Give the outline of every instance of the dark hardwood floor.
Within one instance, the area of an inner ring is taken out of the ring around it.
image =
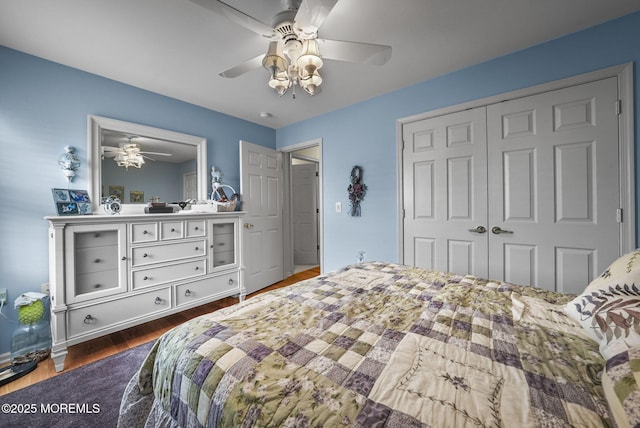
[[[117,332],[89,341],[69,347],[65,363],[65,370],[59,373],[55,371],[53,361],[49,358],[39,363],[36,370],[0,388],[0,396],[17,390],[65,372],[158,338],[165,332],[182,323],[196,317],[238,303],[238,298],[229,297],[194,308],[137,326]],[[319,267],[297,273],[286,279],[247,296],[247,299],[264,292],[286,286],[321,274]]]

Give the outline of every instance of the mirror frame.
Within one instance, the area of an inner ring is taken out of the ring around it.
[[[89,171],[88,175],[90,195],[92,202],[92,209],[94,213],[100,206],[102,179],[102,173],[101,152],[100,148],[102,131],[107,130],[137,135],[196,146],[197,182],[197,191],[198,199],[207,200],[207,185],[208,181],[207,168],[207,142],[206,138],[119,120],[93,115],[88,115],[88,135],[87,154]]]

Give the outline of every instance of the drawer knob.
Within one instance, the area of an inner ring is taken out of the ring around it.
[[[143,233],[145,235],[149,233],[147,230],[144,230]]]
[[[121,258],[122,261],[125,261],[126,259],[125,255],[124,257],[123,255]]]
[[[197,245],[195,248],[195,251],[199,251],[199,247]]]
[[[231,277],[228,281],[229,285],[231,285],[235,282],[234,281]]]
[[[175,228],[171,228],[171,232],[175,232]]]
[[[100,234],[98,233],[94,233],[94,238],[99,238],[100,236]]]
[[[97,257],[94,261],[94,263],[99,263],[101,260],[98,258]]]
[[[83,323],[86,324],[94,324],[95,320],[96,319],[89,314],[84,318]]]
[[[196,271],[199,270],[199,266],[196,266],[195,269]]]
[[[184,295],[187,297],[191,296],[192,293],[191,290],[187,289],[187,291],[186,289]]]
[[[101,284],[98,283],[94,285],[94,289],[95,287],[96,289],[101,287]]]
[[[164,301],[163,300],[162,298],[158,297],[156,297],[154,303],[157,305],[162,305]]]
[[[145,253],[144,252],[143,257],[147,258],[145,257],[148,257],[148,255],[149,254]]]
[[[199,230],[199,227],[197,226],[196,225],[194,229],[197,231]]]
[[[151,279],[147,276],[144,276],[143,280],[146,280],[144,281]]]

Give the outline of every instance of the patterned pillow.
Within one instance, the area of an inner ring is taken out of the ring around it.
[[[580,323],[586,330],[590,336],[600,343],[600,351],[606,360],[634,346],[640,346],[640,250],[636,250],[621,257],[615,261],[606,269],[602,275],[591,282],[584,292],[568,303],[565,307],[567,314]]]
[[[636,427],[640,425],[640,348],[637,347],[621,353],[608,360],[602,375],[602,385],[609,407],[618,427]]]

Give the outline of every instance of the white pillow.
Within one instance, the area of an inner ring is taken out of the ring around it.
[[[600,343],[600,351],[604,358],[608,359],[634,346],[640,346],[640,250],[636,250],[621,257],[615,261],[604,271],[602,275],[591,282],[584,292],[568,303],[565,307],[567,314],[580,323],[591,337]]]

